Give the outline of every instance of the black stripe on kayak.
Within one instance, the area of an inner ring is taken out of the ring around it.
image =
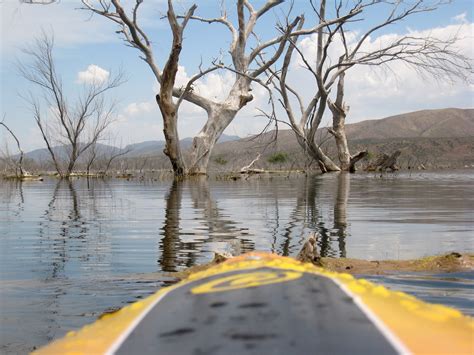
[[[232,275],[256,272],[274,272],[279,270],[264,267],[250,270],[242,270],[216,275],[187,284],[171,291],[151,310],[129,335],[117,350],[115,354],[297,354],[398,354],[395,349],[378,329],[345,292],[331,279],[321,276],[305,273],[299,278],[294,280],[226,291],[198,294],[192,294],[191,289],[211,281]]]

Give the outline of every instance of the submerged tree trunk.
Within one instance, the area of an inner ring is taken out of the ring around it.
[[[332,159],[327,156],[322,150],[321,148],[314,143],[311,143],[312,146],[310,151],[313,158],[316,159],[318,164],[320,168],[323,173],[332,172],[336,172],[341,170],[332,160]]]
[[[172,97],[171,97],[164,94],[155,96],[163,118],[163,130],[166,142],[166,146],[163,152],[169,158],[173,168],[174,176],[184,176],[186,172],[186,168],[183,156],[181,151],[178,131],[177,122],[177,112],[176,107],[172,101]],[[164,85],[162,85],[160,92],[163,92]]]
[[[307,137],[301,134],[297,134],[297,140],[300,145],[307,154],[317,162],[320,169],[322,173],[333,172],[340,171],[341,170],[322,150],[314,141],[308,141]]]
[[[183,34],[184,29],[189,18],[193,13],[196,7],[194,4],[188,12],[187,16],[182,25],[178,24],[171,1],[168,1],[168,18],[173,34],[173,42],[170,54],[163,70],[160,88],[160,93],[156,98],[162,114],[164,126],[163,130],[166,142],[166,146],[164,152],[169,158],[172,165],[175,176],[183,176],[186,172],[185,163],[181,151],[177,124],[178,112],[178,106],[173,101],[173,91],[175,83],[179,59],[182,48]]]
[[[182,50],[183,32],[189,19],[197,8],[194,4],[189,10],[181,25],[179,24],[173,8],[172,2],[169,0],[167,17],[173,34],[173,41],[171,50],[167,61],[163,69],[160,85],[160,94],[155,97],[162,114],[164,126],[163,130],[166,142],[166,146],[163,153],[168,156],[172,165],[175,177],[183,177],[186,173],[186,167],[181,151],[178,130],[178,111],[179,105],[173,101],[173,92],[175,84],[181,50]]]
[[[344,96],[344,84],[345,72],[340,74],[337,89],[337,94],[335,102],[328,101],[328,105],[333,115],[333,123],[332,128],[328,131],[334,136],[338,153],[338,157],[340,164],[340,169],[343,171],[355,172],[356,168],[355,166],[358,161],[366,157],[368,154],[367,150],[360,152],[353,156],[351,156],[347,140],[345,129],[345,121],[347,113],[349,109],[345,104],[343,100]]]
[[[335,102],[328,101],[328,105],[333,115],[333,125],[329,132],[334,136],[337,148],[339,161],[340,161],[340,169],[343,171],[348,171],[350,167],[350,163],[351,155],[350,156],[345,130],[345,123],[346,113],[348,109],[343,102],[344,90],[344,80],[345,74],[344,72],[340,74],[337,89],[337,94]]]
[[[68,163],[65,175],[66,178],[70,177],[74,169],[78,156],[78,142],[76,141],[72,141],[71,144],[71,153],[69,157],[69,163]]]

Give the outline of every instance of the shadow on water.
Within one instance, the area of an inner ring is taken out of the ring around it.
[[[197,252],[202,251],[203,246],[210,250],[213,244],[226,244],[232,251],[240,253],[254,250],[254,243],[244,235],[248,235],[248,228],[237,228],[237,223],[231,220],[212,197],[207,178],[197,178],[191,181],[173,181],[165,198],[165,217],[161,231],[162,237],[159,244],[160,257],[158,261],[163,271],[172,272],[184,267],[189,267],[197,264]],[[189,194],[193,212],[199,215],[193,218],[200,223],[189,230],[183,227],[184,222],[181,216],[183,205],[183,196],[184,192]],[[214,251],[226,251],[218,247]],[[183,237],[191,241],[182,241]]]

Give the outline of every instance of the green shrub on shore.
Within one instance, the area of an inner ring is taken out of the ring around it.
[[[268,162],[275,164],[279,163],[280,164],[287,162],[288,158],[288,156],[286,153],[282,152],[279,152],[272,155],[268,158]]]
[[[221,156],[219,156],[214,159],[215,163],[216,163],[220,165],[225,165],[229,162]]]

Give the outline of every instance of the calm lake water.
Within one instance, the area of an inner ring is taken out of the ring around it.
[[[158,279],[151,272],[174,271],[211,260],[214,251],[244,252],[254,250],[270,251],[283,255],[296,255],[310,232],[318,231],[322,237],[318,242],[321,254],[325,256],[373,259],[407,259],[454,251],[474,253],[474,170],[444,173],[423,172],[388,175],[382,178],[373,174],[331,174],[317,176],[229,181],[204,180],[181,183],[146,181],[106,180],[88,180],[29,182],[0,182],[0,282],[0,325],[1,353],[26,352],[91,321],[108,309],[117,308],[152,293],[172,280]],[[457,307],[469,314],[474,314],[474,278],[472,272],[453,275],[398,275],[372,278],[391,287],[412,293],[427,300]]]

